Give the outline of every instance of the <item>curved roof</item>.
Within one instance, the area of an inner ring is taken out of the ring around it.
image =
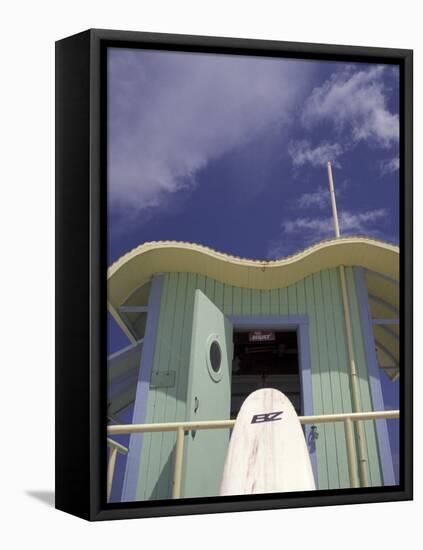
[[[118,309],[124,305],[147,306],[149,282],[155,273],[172,272],[191,272],[210,277],[223,283],[245,288],[266,289],[285,287],[319,271],[339,266],[361,266],[366,268],[366,279],[372,318],[398,318],[399,296],[399,248],[391,244],[366,237],[344,237],[336,239],[323,241],[293,255],[275,260],[254,260],[229,255],[198,244],[172,241],[145,242],[124,255],[108,268],[108,309],[132,342],[141,335],[136,325],[146,312],[131,319],[133,330],[131,335],[125,314]],[[380,364],[384,366],[388,375],[393,378],[398,372],[399,353],[396,342],[398,327],[391,324],[389,330],[376,328],[374,332]]]
[[[222,282],[240,287],[260,289],[271,289],[289,285],[315,272],[341,265],[359,265],[397,280],[399,279],[399,247],[384,242],[364,237],[345,237],[332,240],[323,241],[293,255],[276,260],[254,260],[229,255],[198,244],[173,241],[161,241],[144,243],[124,255],[108,268],[108,298],[111,305],[116,308],[125,303],[127,299],[136,289],[148,282],[155,273],[164,272],[192,272],[211,277]]]

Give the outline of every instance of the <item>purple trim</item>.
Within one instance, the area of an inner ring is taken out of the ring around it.
[[[108,399],[113,400],[118,395],[129,390],[137,381],[138,371],[138,366],[137,366],[130,369],[115,379],[113,383],[109,383],[108,388]]]
[[[385,410],[380,377],[380,370],[378,364],[375,347],[372,322],[368,297],[367,287],[363,268],[357,266],[354,270],[356,288],[364,345],[369,377],[371,396],[374,410]],[[387,424],[387,420],[375,420],[377,438],[384,485],[396,485]]]
[[[377,340],[375,340],[375,343],[378,348],[387,356],[391,359],[395,368],[399,368],[398,362],[397,361],[393,354],[382,344]]]
[[[110,355],[109,355],[107,359],[109,363],[117,359],[121,360],[123,358],[137,350],[139,346],[141,346],[144,340],[140,340],[136,342],[136,343],[128,345],[128,346],[117,351]]]
[[[380,324],[378,327],[381,331],[387,334],[396,340],[399,341],[399,335],[397,334],[392,330],[383,324]]]
[[[381,278],[397,286],[399,286],[399,280],[395,279],[384,274],[380,273],[377,272],[367,268],[366,271],[369,275],[373,275],[377,277]]]
[[[294,316],[286,315],[227,315],[228,319],[233,323],[236,328],[241,328],[245,330],[261,328],[271,329],[288,328],[296,329],[299,325],[308,324],[308,315],[292,315]]]
[[[155,275],[152,280],[148,305],[148,312],[139,372],[136,393],[132,423],[144,423],[146,417],[149,388],[158,328],[163,279],[163,275]],[[136,500],[136,494],[141,456],[143,434],[131,434],[129,442],[129,450],[126,465],[121,501],[126,502]]]
[[[137,365],[112,378],[114,379],[108,381],[108,395],[110,396],[116,394],[116,388],[129,380],[131,384],[138,378],[138,373],[139,365]],[[108,357],[108,367],[110,367],[112,363],[121,361],[128,358],[131,354],[141,354],[142,352],[143,340],[142,340],[121,350]]]
[[[304,416],[309,416],[313,415],[312,381],[311,376],[310,347],[309,340],[309,327],[306,323],[298,325],[298,331],[299,347],[301,386],[302,390],[301,394],[302,404],[302,412]],[[311,426],[307,424],[305,427],[305,436],[308,447],[314,476],[316,487],[318,487],[317,462],[316,447],[315,440],[311,431]]]
[[[118,308],[120,313],[148,313],[148,306],[135,306],[131,305],[133,306],[121,306]]]
[[[395,307],[393,306],[389,303],[384,300],[366,292],[368,299],[369,300],[373,301],[375,303],[384,307],[393,313],[397,315],[398,318],[399,314],[399,310]],[[367,285],[365,288],[367,289]]]
[[[302,414],[306,416],[313,414],[312,386],[311,375],[310,353],[309,340],[309,320],[307,315],[298,315],[294,316],[286,315],[230,315],[226,317],[233,323],[234,329],[254,330],[258,328],[269,329],[289,329],[296,330],[298,337],[299,359],[299,367],[301,382],[301,392]],[[311,435],[311,426],[305,425],[305,435],[310,457],[316,488],[318,485],[316,448],[314,440]]]

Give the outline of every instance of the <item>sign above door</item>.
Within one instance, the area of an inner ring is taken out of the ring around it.
[[[249,332],[249,341],[252,342],[264,342],[275,341],[275,332],[271,331],[253,331]]]

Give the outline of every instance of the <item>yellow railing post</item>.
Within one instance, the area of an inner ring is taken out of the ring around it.
[[[235,425],[235,420],[216,420],[212,421],[181,422],[148,424],[110,425],[107,429],[109,435],[116,435],[132,433],[177,432],[175,452],[175,463],[172,484],[172,498],[180,498],[181,491],[182,469],[184,445],[184,432],[191,430],[220,429],[229,429]],[[301,424],[309,424],[339,422],[343,422],[345,431],[350,485],[355,488],[360,486],[357,469],[353,422],[360,423],[367,420],[388,419],[399,418],[399,409],[389,411],[376,411],[328,414],[324,415],[299,416],[298,418]],[[107,495],[109,500],[117,450],[125,455],[129,450],[112,440],[108,439],[108,443],[112,448],[108,466]],[[364,464],[360,464],[360,475],[367,468],[364,460]],[[361,452],[358,459],[362,458]]]
[[[111,501],[110,500],[114,474],[115,468],[116,463],[117,453],[126,454],[128,453],[128,448],[113,440],[107,437],[107,444],[110,448],[110,452],[109,457],[107,469],[107,502]]]
[[[107,474],[107,502],[109,502],[111,494],[112,486],[113,479],[118,449],[115,447],[111,447],[110,452],[108,463]]]
[[[177,432],[176,444],[175,453],[175,457],[174,474],[172,484],[172,499],[180,498],[181,487],[182,471],[183,456],[184,438],[184,431],[182,427],[178,427]]]
[[[350,370],[351,392],[352,404],[354,412],[358,413],[362,412],[362,408],[360,394],[358,373],[357,371],[353,339],[352,325],[348,294],[347,284],[346,279],[345,268],[342,264],[339,268],[342,298],[344,310],[345,326],[346,331]],[[368,469],[365,444],[366,446],[364,426],[362,420],[356,420],[355,429],[357,437],[359,467],[361,487],[369,487]]]
[[[354,488],[359,487],[359,482],[356,467],[356,458],[352,422],[351,418],[346,418],[344,421],[344,425],[346,441],[348,466],[350,483],[350,487]]]

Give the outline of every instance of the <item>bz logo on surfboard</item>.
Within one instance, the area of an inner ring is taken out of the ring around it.
[[[274,421],[283,419],[280,417],[283,413],[283,411],[276,411],[278,412],[265,413],[254,415],[252,418],[251,423],[260,423]]]

